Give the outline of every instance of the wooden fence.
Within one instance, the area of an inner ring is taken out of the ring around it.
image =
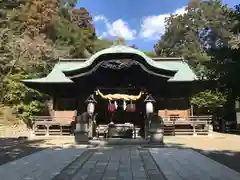
[[[172,116],[170,117],[162,117],[164,125],[164,134],[167,135],[206,135],[212,132],[211,120],[212,120],[211,116],[191,116],[186,120],[178,117],[174,117]],[[50,116],[37,116],[39,117],[34,117],[33,126],[33,134],[38,135],[70,135],[72,126],[71,127],[72,118],[74,117],[62,117],[54,118]]]
[[[32,125],[33,134],[36,135],[70,135],[71,133],[71,128],[72,116],[70,117],[61,117],[55,118],[51,116],[37,116],[33,118],[33,123],[32,121],[33,127]]]
[[[186,120],[182,118],[176,117],[170,116],[172,117],[163,117],[164,127],[164,134],[167,135],[207,135],[212,132],[212,124],[211,126],[212,117],[210,116],[191,116],[187,119]]]

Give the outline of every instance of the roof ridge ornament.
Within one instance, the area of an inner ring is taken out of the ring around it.
[[[145,102],[156,102],[156,101],[152,96],[151,94],[148,94],[144,101]]]
[[[85,103],[97,103],[97,102],[94,97],[94,94],[90,94],[88,98],[86,99]]]
[[[116,40],[114,40],[113,46],[122,45],[126,45],[124,38],[118,37],[116,37]]]

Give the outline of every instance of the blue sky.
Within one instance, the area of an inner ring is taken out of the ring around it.
[[[79,0],[77,7],[84,7],[88,9],[94,20],[94,24],[96,28],[97,34],[100,38],[113,39],[117,36],[124,37],[129,45],[135,44],[139,49],[144,50],[152,50],[154,45],[164,32],[164,19],[171,13],[180,14],[184,12],[184,5],[185,7],[190,0]],[[233,7],[235,4],[240,3],[239,0],[224,0],[221,2],[228,4],[228,6]]]

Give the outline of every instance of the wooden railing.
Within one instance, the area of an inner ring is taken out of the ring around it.
[[[161,118],[165,121],[174,121],[172,120],[181,121],[179,120],[184,121],[210,121],[212,120],[212,116],[188,116],[188,118],[186,118],[179,116],[166,116]]]
[[[211,134],[212,130],[212,124],[211,126],[212,116],[191,116],[187,118],[189,119],[184,119],[180,117],[176,116],[177,117],[172,116],[170,117],[161,117],[163,118],[164,126],[164,134],[167,135],[204,135]]]
[[[35,116],[33,119],[33,123],[38,124],[45,124],[43,123],[49,124],[53,124],[66,125],[70,125],[73,120],[74,118],[75,120],[75,117],[69,116],[65,117],[61,117],[47,116]]]
[[[32,128],[34,136],[35,135],[70,135],[71,133],[71,124],[73,117],[61,117],[43,116],[37,116],[33,118],[33,123],[32,121],[33,126]]]
[[[211,133],[212,132],[212,128],[211,123],[212,117],[210,116],[191,116],[187,119],[186,120],[180,117],[176,116],[177,117],[169,116],[167,117],[162,117],[164,125],[164,134],[167,135],[206,135]],[[34,117],[33,124],[33,133],[37,135],[63,135],[70,134],[71,125],[72,119],[74,117],[61,117],[41,116],[36,116],[38,117]]]

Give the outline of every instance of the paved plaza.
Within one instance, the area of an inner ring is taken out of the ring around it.
[[[54,148],[47,148],[43,150],[24,157],[14,161],[9,162],[0,166],[0,180],[116,180],[188,180],[192,179],[201,180],[227,180],[240,180],[240,173],[237,172],[217,162],[212,160],[201,154],[191,149],[172,147],[160,147],[156,148],[136,146],[138,145],[126,146],[122,145],[120,146],[103,146],[97,147],[75,146],[69,146]]]

